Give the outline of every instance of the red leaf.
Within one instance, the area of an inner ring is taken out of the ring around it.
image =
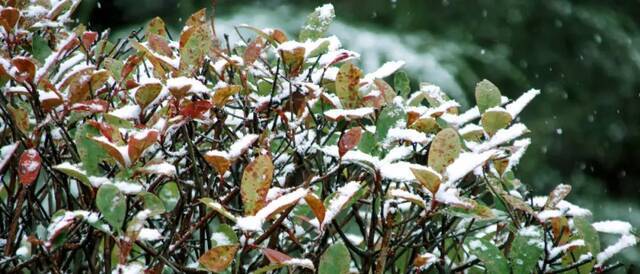
[[[41,166],[41,162],[42,160],[38,152],[34,149],[29,149],[22,153],[19,159],[18,173],[20,182],[24,185],[29,185],[33,183],[37,179]]]
[[[291,257],[279,251],[273,249],[267,248],[263,248],[262,251],[264,255],[271,263],[276,264],[281,264],[291,259]]]
[[[208,100],[199,100],[195,101],[187,101],[182,105],[180,110],[180,114],[186,117],[193,119],[201,118],[204,113],[213,107],[213,104]]]
[[[114,137],[116,142],[122,139],[119,134],[120,134],[118,130],[110,125],[106,123],[93,120],[88,120],[87,123],[100,131],[101,134],[105,137],[111,142],[114,142]]]
[[[92,44],[96,41],[98,37],[98,33],[97,32],[87,31],[88,32],[84,32],[82,36],[82,41],[83,45],[86,50],[90,50]]]
[[[101,113],[106,111],[108,107],[108,102],[104,100],[100,99],[92,99],[94,100],[90,100],[76,103],[72,105],[70,109],[74,111],[81,111],[93,113]]]
[[[362,134],[362,129],[359,127],[354,127],[356,128],[352,128],[341,136],[341,138],[338,144],[340,157],[341,157],[348,151],[352,149],[356,146],[357,146],[361,138]]]

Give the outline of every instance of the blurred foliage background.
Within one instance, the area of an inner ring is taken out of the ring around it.
[[[558,183],[569,183],[575,188],[568,200],[592,209],[596,220],[623,219],[631,221],[636,228],[640,226],[640,88],[640,1],[562,0],[521,1],[517,0],[441,1],[407,0],[375,1],[342,0],[334,2],[337,18],[330,31],[341,39],[346,47],[362,53],[361,65],[370,72],[385,61],[401,59],[407,61],[406,69],[415,80],[429,81],[439,85],[464,104],[473,100],[473,86],[484,77],[498,85],[504,94],[512,99],[530,88],[542,89],[542,94],[525,110],[522,118],[532,131],[532,145],[520,165],[518,175],[527,184],[531,185],[537,195],[543,195]],[[212,1],[180,0],[85,0],[78,14],[78,20],[96,30],[112,27],[112,37],[124,37],[132,30],[140,27],[154,16],[160,16],[173,26],[174,36],[180,32],[181,21],[200,8],[211,7]],[[290,36],[295,36],[307,13],[325,1],[295,0],[254,1],[242,0],[217,0],[216,25],[218,32],[236,36],[233,26],[242,23],[263,27],[283,28]],[[638,264],[640,253],[637,248],[631,252],[626,252],[627,260]]]

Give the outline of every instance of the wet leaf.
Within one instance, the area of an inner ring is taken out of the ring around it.
[[[126,207],[126,197],[120,191],[117,187],[111,184],[103,184],[99,189],[96,195],[96,205],[99,210],[102,214],[105,220],[115,229],[120,230],[123,224],[125,219]]]
[[[325,251],[320,258],[318,272],[320,274],[350,274],[350,265],[351,259],[350,254],[347,248],[343,242],[339,242],[329,246]]]
[[[107,156],[106,151],[98,144],[92,140],[92,137],[100,136],[100,131],[96,128],[87,124],[82,124],[77,130],[74,141],[77,147],[78,153],[80,157],[83,169],[86,170],[89,175],[98,175],[101,169],[98,164]]]
[[[180,114],[188,118],[193,119],[199,119],[203,117],[203,115],[213,107],[213,104],[208,100],[197,100],[193,101],[189,100],[184,100],[180,108]]]
[[[502,254],[502,253],[494,244],[489,241],[485,239],[479,238],[474,239],[470,238],[466,240],[466,245],[469,246],[469,253],[479,258],[483,263],[488,273],[503,274],[510,274],[510,269],[507,261]]]
[[[431,144],[428,156],[428,166],[432,168],[437,172],[441,174],[445,171],[446,167],[452,163],[459,155],[461,151],[461,146],[459,137],[456,131],[451,128],[447,128],[440,131],[435,137]]]
[[[483,128],[489,135],[489,136],[493,136],[498,130],[505,128],[512,122],[512,118],[510,114],[505,110],[501,108],[494,108],[486,111],[482,114],[481,120],[481,124]]]
[[[40,155],[37,150],[33,149],[29,149],[24,151],[21,155],[19,159],[18,166],[18,175],[20,183],[24,185],[29,185],[33,183],[37,179],[42,163],[42,159]]]
[[[141,132],[130,135],[128,142],[128,156],[130,160],[130,164],[134,164],[138,160],[142,154],[146,149],[157,141],[160,133],[156,130],[146,130]]]
[[[245,167],[243,174],[241,185],[241,195],[244,208],[244,212],[246,216],[253,215],[266,205],[266,196],[271,184],[273,176],[274,168],[271,157],[267,155],[260,155]]]
[[[11,61],[11,65],[13,65],[15,69],[15,73],[14,76],[16,81],[24,83],[27,82],[33,82],[36,70],[36,67],[34,63],[30,58],[26,57],[19,56],[15,57]]]
[[[207,270],[215,272],[221,272],[225,270],[232,263],[239,246],[236,244],[231,245],[227,245],[217,246],[209,250],[198,259],[198,262],[206,268]]]
[[[168,38],[164,21],[160,18],[158,17],[154,17],[147,25],[145,30],[147,39],[149,39],[151,34],[161,37],[165,39],[169,39]]]
[[[207,25],[203,24],[186,28],[182,33],[180,39],[180,61],[179,68],[183,75],[190,75],[200,68],[205,57],[209,52],[212,47],[212,39]]]
[[[326,213],[326,209],[321,199],[316,195],[312,193],[308,193],[305,197],[305,201],[316,217],[318,219],[319,223],[323,223],[324,218]]]
[[[542,230],[538,227],[530,226],[519,230],[511,246],[510,259],[513,273],[527,273],[534,269],[538,260],[542,255],[544,246]]]
[[[394,76],[394,88],[398,95],[403,97],[407,97],[410,93],[411,91],[409,78],[406,72],[401,70],[401,71],[396,72]]]
[[[359,107],[361,103],[359,88],[360,79],[362,75],[362,71],[354,65],[349,62],[342,65],[336,77],[336,93],[340,100],[344,108],[351,109]]]
[[[499,89],[492,83],[485,79],[476,84],[475,91],[475,96],[477,105],[480,113],[484,113],[488,109],[499,106],[501,102],[501,94]]]
[[[570,192],[572,188],[571,185],[563,184],[558,184],[554,189],[549,195],[544,207],[547,208],[555,208],[557,204],[565,198]]]
[[[11,33],[14,28],[15,28],[17,23],[20,18],[20,12],[18,9],[11,7],[7,6],[0,9],[0,21],[2,26],[5,29],[6,33]]]
[[[147,83],[142,85],[137,88],[135,94],[135,98],[136,102],[140,107],[143,110],[157,98],[160,93],[162,89],[162,84],[158,83]]]
[[[175,182],[168,182],[163,185],[158,192],[158,196],[163,203],[165,207],[166,211],[172,211],[177,204],[180,198],[180,192],[178,187]]]
[[[248,66],[252,65],[259,57],[264,47],[264,40],[261,36],[257,36],[247,47],[244,53],[243,58],[244,64]]]
[[[65,163],[63,164],[57,165],[53,167],[55,169],[79,181],[89,187],[93,187],[90,181],[88,176],[85,171],[71,164]]]
[[[362,136],[362,129],[359,127],[355,127],[348,130],[348,131],[341,135],[341,137],[338,143],[339,153],[340,157],[341,157],[350,150],[356,147],[358,144]]]
[[[420,184],[430,191],[433,194],[437,193],[441,183],[442,176],[434,170],[430,168],[424,167],[426,168],[409,168]]]
[[[52,51],[48,44],[47,40],[46,40],[39,35],[34,35],[32,38],[32,51],[33,57],[41,63],[41,64],[44,63],[45,59],[50,55]]]
[[[281,57],[286,68],[288,68],[288,75],[293,76],[298,76],[301,71],[305,58],[305,48],[299,45],[298,47],[286,49],[287,50],[280,50]]]
[[[165,206],[160,198],[152,193],[148,192],[141,192],[137,195],[142,199],[144,205],[144,209],[149,211],[152,212],[148,215],[150,216],[155,216],[166,212]]]
[[[227,102],[230,97],[236,94],[242,89],[241,86],[237,85],[229,85],[215,90],[215,92],[212,99],[213,104],[217,107],[223,107]]]

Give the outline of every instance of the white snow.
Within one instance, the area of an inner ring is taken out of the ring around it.
[[[393,197],[401,198],[412,202],[418,203],[421,207],[426,208],[428,207],[422,198],[422,197],[402,189],[392,189],[389,191],[389,195]]]
[[[636,236],[629,234],[625,235],[622,235],[618,241],[614,244],[609,246],[603,251],[597,254],[596,259],[597,257],[597,265],[600,265],[613,256],[618,253],[622,250],[626,248],[631,247],[637,244],[637,240]]]
[[[498,130],[492,138],[488,141],[477,146],[473,148],[475,152],[480,152],[488,150],[515,139],[528,132],[527,128],[524,124],[518,123],[508,128]]]
[[[333,120],[338,120],[345,119],[348,121],[354,119],[359,119],[369,115],[373,114],[374,109],[370,107],[362,107],[364,108],[350,109],[333,109],[325,111],[324,115]]]
[[[514,118],[515,118],[524,108],[527,104],[539,94],[540,94],[540,90],[534,89],[530,89],[530,90],[521,95],[520,97],[511,103],[506,106],[506,111],[510,113],[513,119]]]
[[[138,235],[138,239],[144,241],[155,241],[161,239],[162,237],[161,233],[156,229],[144,228],[142,228],[139,233]]]
[[[361,186],[358,182],[352,181],[337,189],[336,194],[329,202],[326,210],[325,217],[320,227],[321,230],[334,219],[345,205],[355,194],[359,190]]]
[[[376,79],[382,79],[387,77],[391,75],[401,68],[405,65],[405,61],[391,61],[383,64],[380,68],[373,72],[365,75],[362,81],[362,82],[369,83]]]
[[[123,120],[133,120],[138,118],[140,114],[141,110],[139,106],[137,105],[127,105],[108,113],[113,116],[114,116]]]
[[[307,189],[300,188],[292,192],[281,196],[267,204],[264,208],[260,209],[254,216],[239,217],[237,218],[236,227],[237,227],[244,231],[262,231],[262,225],[266,220],[269,217],[280,209],[297,203],[301,199],[309,193]]]
[[[592,225],[598,232],[614,234],[619,234],[623,235],[630,234],[632,227],[630,223],[622,221],[614,220],[609,220],[607,221],[603,221],[592,223]]]
[[[308,259],[292,258],[289,259],[281,263],[285,264],[284,265],[301,267],[306,268],[311,270],[315,270],[315,268],[312,261]]]
[[[325,4],[321,6],[316,8],[315,11],[318,12],[318,18],[321,20],[332,20],[335,16],[334,6],[333,5],[329,3],[330,4]]]
[[[154,174],[159,174],[167,176],[175,176],[176,174],[176,169],[174,165],[168,163],[163,161],[158,163],[148,164],[141,169],[145,171]]]
[[[166,84],[167,88],[172,89],[181,89],[187,86],[190,86],[186,93],[206,94],[209,90],[209,88],[196,79],[188,77],[181,76],[181,77],[167,79]]]
[[[390,128],[388,134],[385,140],[385,143],[390,143],[399,140],[409,141],[414,143],[427,144],[431,139],[427,137],[427,135],[423,133],[413,129]]]
[[[228,154],[231,159],[235,159],[239,157],[257,140],[259,136],[255,134],[248,134],[244,136],[243,136],[237,140],[234,144],[232,144],[230,148]]]
[[[561,200],[556,206],[556,208],[562,211],[564,215],[569,216],[588,216],[592,213],[588,210],[577,206],[565,200]],[[547,200],[547,196],[537,196],[532,198],[532,202],[533,206],[541,208],[546,204]]]
[[[395,163],[381,163],[379,167],[380,174],[384,179],[388,179],[393,181],[404,182],[415,182],[416,179],[411,171],[411,168],[418,169],[422,167],[420,165],[402,161]]]
[[[464,152],[459,155],[453,163],[449,165],[446,169],[445,175],[448,179],[447,180],[448,184],[453,184],[458,180],[463,178],[467,174],[472,171],[477,167],[483,164],[493,156],[497,152],[494,150],[489,150],[480,153],[470,152]]]

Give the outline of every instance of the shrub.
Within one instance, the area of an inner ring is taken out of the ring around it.
[[[324,35],[335,14],[332,5],[323,5],[310,14],[296,42],[280,30],[237,25],[240,42],[232,47],[226,37],[220,41],[204,9],[192,15],[175,41],[160,18],[153,19],[146,27],[112,44],[108,31],[97,33],[80,26],[65,28],[78,1],[6,1],[0,13],[3,40],[0,63],[1,137],[0,172],[2,272],[65,272],[250,272],[289,271],[329,273],[475,272],[502,273],[550,272],[602,272],[620,265],[606,263],[616,252],[637,242],[629,224],[621,221],[590,222],[589,211],[565,201],[572,187],[560,184],[547,196],[532,196],[530,185],[516,178],[514,170],[529,144],[526,127],[516,117],[539,92],[533,88],[514,101],[502,96],[499,89],[486,79],[476,85],[476,107],[464,111],[436,85],[424,83],[414,92],[399,60],[365,75],[353,62],[360,54],[341,48],[339,39]],[[618,242],[606,248],[600,247],[599,232],[620,234]]]

